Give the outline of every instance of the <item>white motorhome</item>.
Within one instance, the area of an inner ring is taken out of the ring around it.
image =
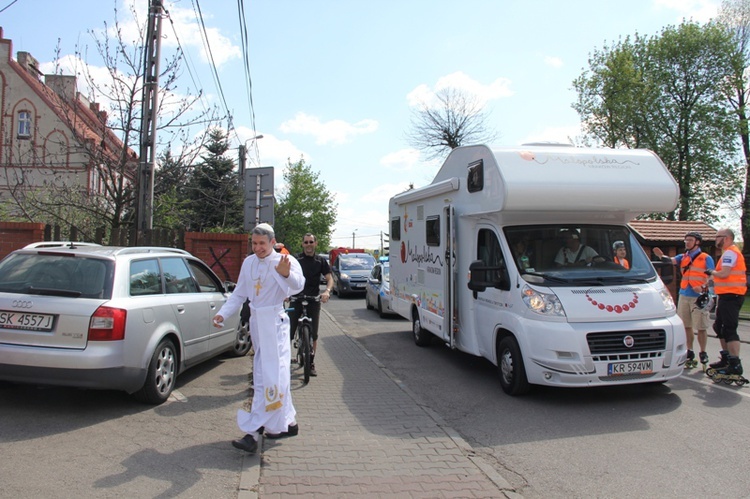
[[[527,145],[514,148],[491,149],[481,145],[456,148],[451,152],[430,185],[395,195],[390,201],[390,278],[393,310],[411,322],[416,345],[429,345],[434,335],[455,349],[486,358],[497,366],[503,391],[514,396],[528,391],[530,384],[577,387],[666,381],[681,375],[686,359],[685,332],[670,294],[627,224],[640,214],[672,211],[677,205],[680,189],[658,156],[647,150],[586,149],[560,145]],[[627,262],[615,261],[615,247],[626,246]]]

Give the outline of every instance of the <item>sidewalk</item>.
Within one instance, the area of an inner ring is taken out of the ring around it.
[[[349,336],[341,325],[323,308],[320,319],[318,349],[315,360],[319,376],[302,386],[300,369],[292,368],[292,397],[298,413],[299,436],[279,440],[261,439],[259,455],[244,457],[238,499],[275,498],[304,495],[308,497],[380,496],[419,497],[499,497],[520,498],[507,481],[481,458],[475,455],[471,447],[435,413],[426,407],[356,340]]]

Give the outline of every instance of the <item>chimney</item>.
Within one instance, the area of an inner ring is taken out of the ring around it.
[[[37,60],[29,53],[24,51],[18,51],[17,54],[17,62],[29,73],[39,80],[41,80],[42,73],[39,69],[39,64]]]
[[[69,75],[45,75],[45,79],[44,83],[63,99],[67,102],[74,102],[77,92],[77,81],[75,76]]]

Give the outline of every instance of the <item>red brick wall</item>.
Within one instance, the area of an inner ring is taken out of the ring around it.
[[[0,260],[13,251],[21,248],[28,244],[36,242],[44,241],[44,231],[45,225],[41,223],[15,222],[0,222]]]
[[[184,249],[202,260],[211,267],[220,279],[237,282],[241,266],[249,250],[249,234],[230,234],[186,232],[184,238]]]

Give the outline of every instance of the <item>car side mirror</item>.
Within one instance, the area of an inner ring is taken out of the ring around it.
[[[224,285],[226,292],[233,292],[236,288],[237,284],[234,282],[230,281],[226,281],[225,280]]]

